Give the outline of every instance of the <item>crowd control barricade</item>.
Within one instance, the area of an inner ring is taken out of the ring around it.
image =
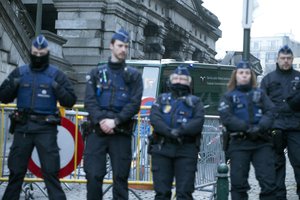
[[[218,165],[225,162],[225,155],[223,150],[222,145],[221,125],[219,120],[219,116],[205,116],[205,121],[202,133],[201,143],[200,147],[200,151],[198,155],[197,171],[196,173],[195,188],[198,190],[209,192],[211,193],[210,199],[214,198],[216,190],[216,185],[217,177],[216,179]]]
[[[206,116],[202,134],[200,150],[198,158],[195,186],[196,190],[211,192],[211,196],[213,197],[215,190],[217,167],[219,164],[225,162],[225,157],[221,147],[221,142],[220,138],[221,134],[219,120],[218,116]],[[149,142],[148,141],[148,137],[152,132],[152,128],[150,124],[149,117],[150,106],[142,106],[141,111],[135,118],[135,123],[132,138],[132,158],[129,182],[130,191],[139,199],[142,199],[136,195],[131,188],[140,189],[152,189],[153,185],[151,169],[151,157],[147,152]],[[9,171],[7,167],[7,160],[11,144],[13,139],[13,135],[9,134],[8,131],[10,123],[9,114],[15,109],[15,105],[11,104],[1,104],[1,115],[0,150],[0,183],[5,185],[8,180]],[[82,135],[82,126],[87,120],[88,113],[84,111],[83,105],[75,105],[72,110],[61,110],[62,114],[76,125],[74,141],[86,136]],[[60,179],[67,187],[71,183],[86,183],[85,174],[83,168],[84,155],[82,161],[78,163],[76,157],[78,148],[75,141],[74,151],[75,156],[74,163],[74,171],[70,174]],[[28,171],[24,181],[24,192],[26,192],[29,200],[32,195],[32,187],[36,187],[46,195],[47,195],[42,186],[40,185],[43,179],[36,177],[32,172]],[[107,169],[107,173],[105,177],[104,183],[108,184],[112,184],[112,172],[108,156]],[[103,192],[105,193],[110,187]],[[28,185],[30,186],[28,190]]]

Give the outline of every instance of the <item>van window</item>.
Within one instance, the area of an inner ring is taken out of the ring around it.
[[[148,66],[143,68],[143,73],[142,75],[144,87],[143,94],[143,98],[146,97],[156,97],[158,85],[159,69],[158,67],[148,67]]]

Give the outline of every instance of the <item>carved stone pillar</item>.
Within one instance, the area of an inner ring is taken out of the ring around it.
[[[163,44],[163,40],[165,36],[167,31],[166,30],[164,27],[153,24],[148,24],[145,28],[144,32],[145,34],[145,59],[160,59],[163,57],[165,50],[165,48]]]
[[[143,59],[145,56],[144,50],[145,38],[144,31],[146,24],[147,26],[148,21],[147,19],[141,16],[140,15],[137,21],[137,26],[135,26],[135,39],[131,42],[133,42],[133,46],[134,52],[132,57],[135,59]]]

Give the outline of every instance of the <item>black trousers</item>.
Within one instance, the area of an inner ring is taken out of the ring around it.
[[[276,193],[277,197],[278,200],[286,200],[287,198],[286,196],[287,194],[285,182],[286,174],[286,160],[284,152],[285,147],[287,148],[288,156],[291,164],[294,170],[294,173],[297,186],[297,191],[296,191],[299,198],[300,198],[300,158],[299,154],[300,144],[300,131],[283,131],[283,133],[281,136],[281,140],[283,141],[283,145],[281,151],[276,153],[276,179],[277,189]]]
[[[84,169],[86,174],[87,182],[87,200],[103,200],[103,194],[102,190],[103,180],[106,174],[107,162],[107,154],[109,155],[111,162],[112,169],[113,173],[113,200],[128,200],[128,179],[130,171],[131,160],[132,156],[131,145],[131,137],[127,135],[122,134],[106,135],[100,136],[92,132],[87,138],[84,156]]]
[[[171,194],[172,184],[175,176],[176,184],[176,198],[179,200],[193,200],[192,194],[194,191],[194,187],[195,175],[197,163],[197,158],[195,157],[180,156],[176,157],[170,157],[154,153],[152,155],[152,167],[154,187],[156,193],[155,200],[171,200]]]
[[[261,188],[260,197],[261,200],[275,200],[276,198],[275,170],[275,164],[274,153],[271,146],[265,146],[260,148],[251,150],[236,150],[229,153],[230,160],[231,164],[230,170],[231,186],[231,194],[232,200],[248,200],[248,196],[247,192],[250,188],[248,181],[249,172],[251,163],[253,164],[255,171],[255,176],[258,181]]]
[[[20,194],[22,187],[23,180],[25,176],[27,170],[27,166],[32,153],[34,147],[36,147],[38,154],[40,160],[42,173],[47,190],[48,194],[50,200],[65,200],[66,198],[61,186],[60,182],[58,178],[58,174],[60,167],[59,148],[57,144],[57,131],[55,130],[54,132],[40,133],[29,133],[25,134],[21,132],[15,132],[14,137],[13,143],[10,149],[8,160],[8,167],[10,171],[9,180],[8,185],[3,196],[2,200],[19,200]]]

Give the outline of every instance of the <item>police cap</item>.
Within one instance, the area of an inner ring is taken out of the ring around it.
[[[129,43],[130,38],[129,37],[129,33],[124,29],[123,28],[119,29],[116,33],[113,34],[112,39],[113,41],[113,39],[115,40],[119,40],[125,43]]]
[[[278,54],[282,53],[283,54],[289,54],[293,55],[293,53],[291,49],[288,45],[285,45],[279,49]]]
[[[187,67],[183,65],[179,65],[174,71],[173,74],[183,75],[190,76],[190,75],[189,71]]]
[[[32,44],[35,48],[39,49],[43,49],[48,47],[48,42],[46,38],[42,35],[38,35],[33,41]]]
[[[251,69],[250,64],[248,61],[241,61],[236,65],[237,69]]]

